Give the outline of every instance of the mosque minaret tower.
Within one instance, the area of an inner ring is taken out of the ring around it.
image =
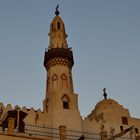
[[[44,59],[44,65],[46,69],[47,73],[46,88],[46,95],[45,99],[43,103],[44,112],[46,112],[46,124],[53,127],[58,127],[61,125],[65,125],[70,128],[74,128],[77,129],[81,128],[81,120],[80,113],[78,109],[78,95],[74,93],[72,78],[72,68],[74,63],[72,49],[68,47],[66,37],[67,39],[67,35],[65,30],[65,26],[63,21],[59,15],[58,6],[56,9],[55,16],[50,25],[50,31],[49,33],[50,41],[48,49],[46,49]]]

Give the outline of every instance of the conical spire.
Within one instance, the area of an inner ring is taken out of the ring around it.
[[[67,41],[66,39],[67,35],[65,31],[65,26],[63,21],[59,15],[59,13],[58,9],[59,5],[57,5],[55,13],[56,15],[52,21],[50,25],[50,34],[49,32],[50,40],[50,45],[49,43],[50,48],[68,48],[67,45]]]

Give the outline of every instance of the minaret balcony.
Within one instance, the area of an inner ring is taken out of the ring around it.
[[[61,58],[69,60],[71,64],[71,68],[73,66],[74,62],[73,58],[73,54],[71,48],[66,48],[68,49],[64,48],[53,48],[49,49],[45,51],[44,62],[44,66],[46,67],[48,62],[52,59],[58,57],[56,58]]]

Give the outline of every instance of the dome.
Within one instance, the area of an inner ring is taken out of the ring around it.
[[[116,101],[112,99],[104,99],[102,100],[96,104],[95,108],[93,110],[87,117],[88,118],[91,120],[94,118],[95,118],[100,115],[104,113],[115,114],[124,114],[124,113],[129,115],[129,113],[127,109],[126,109]]]
[[[115,111],[116,113],[118,109],[119,111],[123,109],[123,106],[121,105],[116,101],[112,99],[104,99],[102,100],[96,104],[94,111],[95,110],[97,114],[99,114],[103,112],[114,112]]]
[[[114,106],[120,106],[118,102],[112,99],[104,99],[102,100],[96,104],[95,109],[107,108],[111,108],[112,106],[116,107]]]

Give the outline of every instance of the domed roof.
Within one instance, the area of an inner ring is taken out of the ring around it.
[[[95,109],[95,110],[98,115],[99,111],[100,113],[103,112],[112,112],[123,109],[123,106],[121,105],[116,101],[112,99],[104,99],[102,100],[96,104]]]
[[[115,106],[119,106],[119,103],[116,101],[112,99],[104,99],[102,100],[96,104],[95,109],[102,108],[111,107],[112,105]]]
[[[87,117],[88,118],[91,120],[93,118],[98,116],[103,113],[107,113],[111,114],[109,113],[113,114],[111,113],[115,114],[113,113],[118,114],[122,114],[124,113],[129,115],[128,109],[126,109],[116,101],[112,99],[105,99],[101,100],[101,101],[97,103],[95,107],[92,111]]]

